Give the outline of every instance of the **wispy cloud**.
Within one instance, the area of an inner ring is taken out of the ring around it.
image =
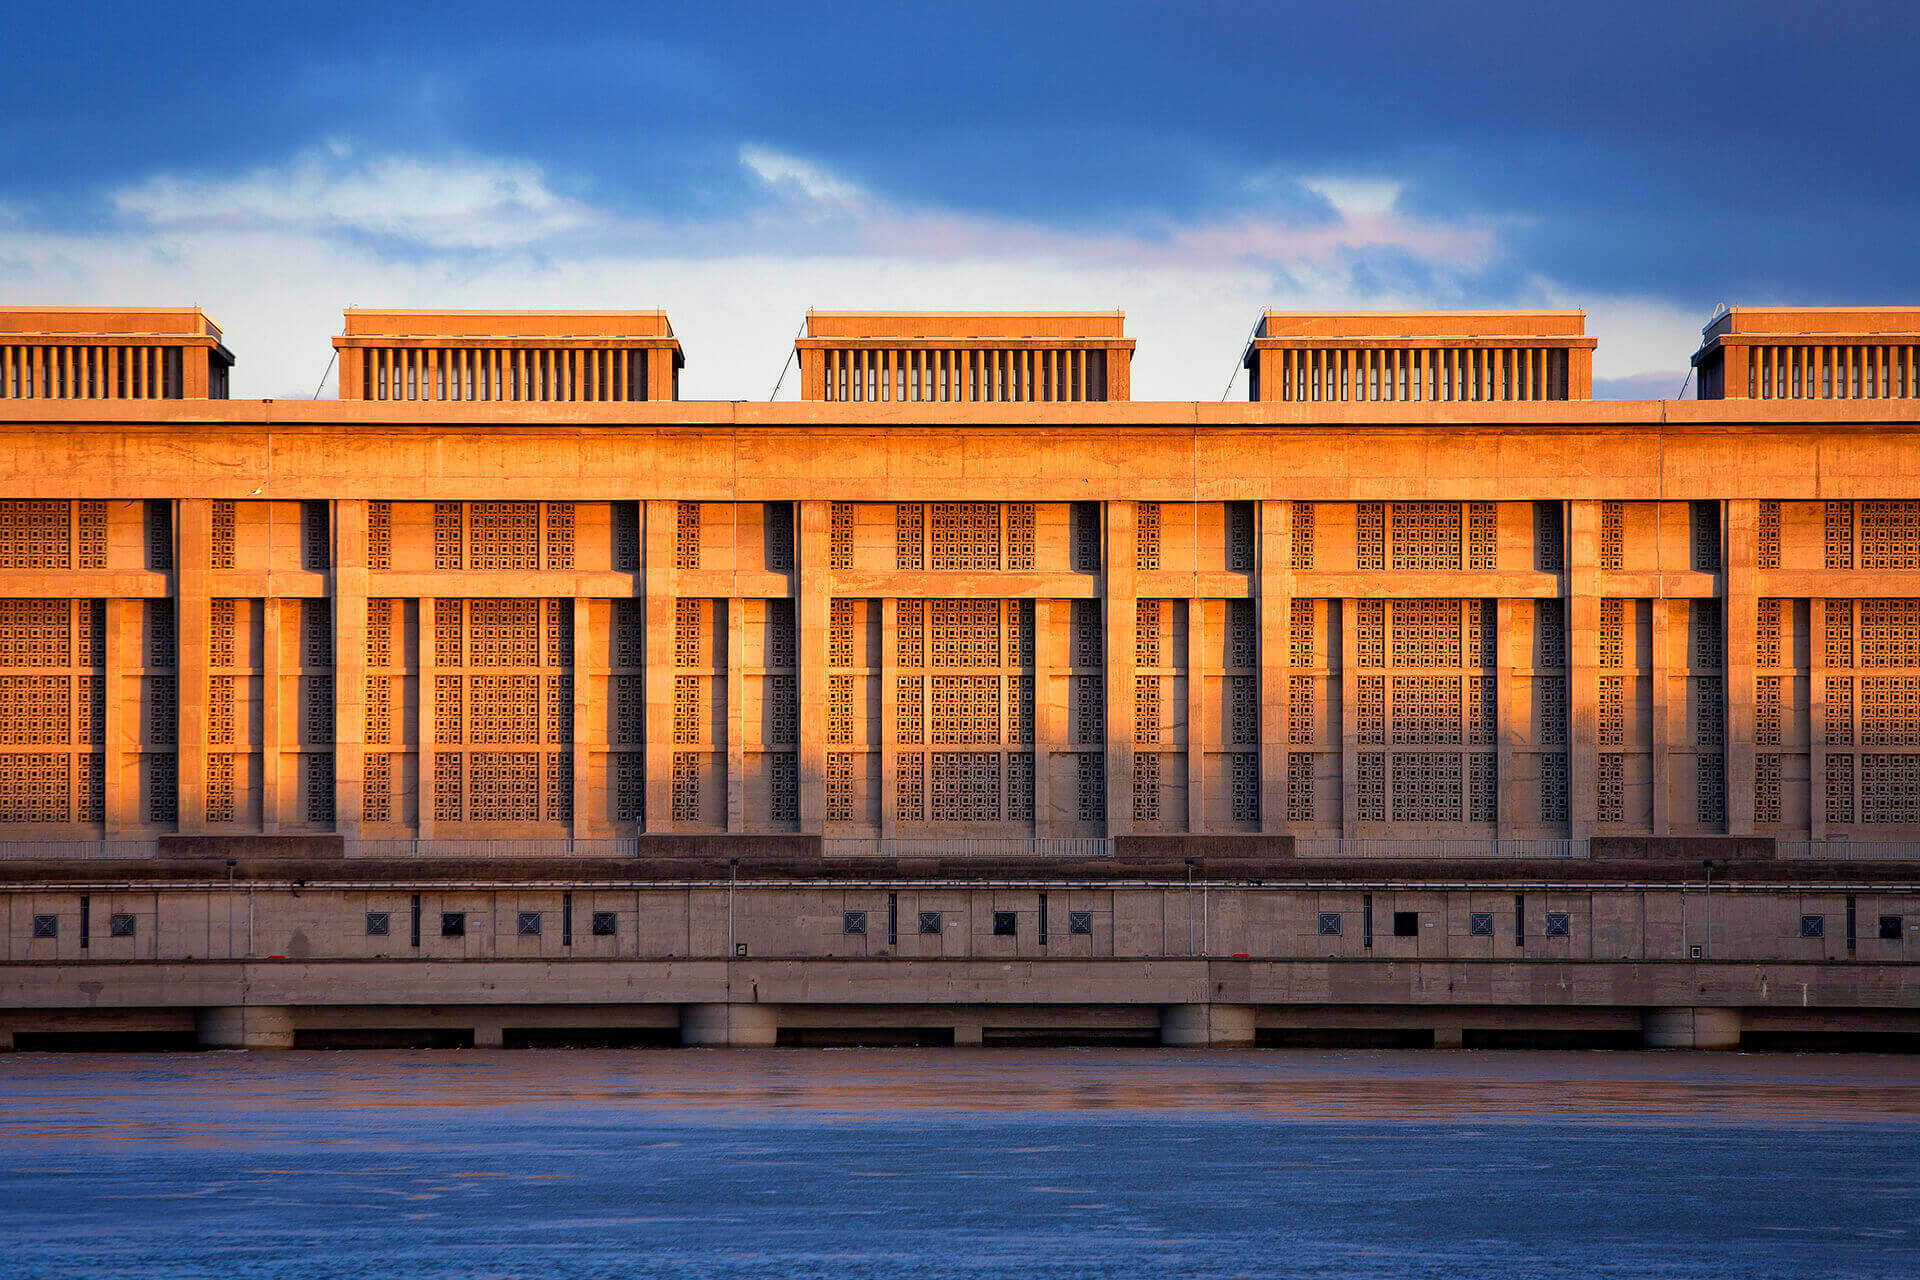
[[[850,179],[822,161],[753,142],[738,147],[736,175],[759,194],[724,216],[673,220],[637,216],[564,193],[538,164],[484,155],[433,158],[336,142],[227,179],[158,173],[113,192],[120,225],[98,234],[50,234],[0,226],[0,257],[23,266],[9,278],[41,302],[199,302],[221,319],[240,358],[236,394],[310,395],[342,306],[668,307],[689,352],[685,394],[708,398],[751,397],[768,389],[805,307],[1126,308],[1140,347],[1133,386],[1139,398],[1207,398],[1221,393],[1252,318],[1265,306],[1312,308],[1447,305],[1503,255],[1503,222],[1465,226],[1400,212],[1398,182],[1320,177],[1293,184],[1325,200],[1326,210],[1238,211],[1179,222],[1163,217],[1112,230],[1074,231],[1032,219],[916,204]],[[1652,304],[1625,304],[1638,321],[1670,335],[1674,317]],[[1522,285],[1531,305],[1563,305],[1551,280]],[[1654,362],[1600,368],[1619,375],[1673,364],[1672,346]]]
[[[432,159],[402,154],[361,155],[350,143],[339,142],[304,152],[283,166],[258,169],[237,177],[208,179],[163,175],[121,189],[112,196],[114,206],[153,233],[186,232],[293,231],[317,235],[353,234],[390,238],[419,248],[439,250],[496,249],[539,243],[584,228],[595,219],[590,210],[551,191],[537,165],[489,158]]]

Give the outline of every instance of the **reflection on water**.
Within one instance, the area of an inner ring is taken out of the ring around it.
[[[914,1275],[1765,1276],[1807,1274],[1905,1277],[1920,1273],[1920,1061],[1913,1058],[1565,1053],[1039,1051],[960,1049],[207,1054],[144,1056],[21,1055],[0,1060],[0,1272],[29,1276],[143,1270],[170,1275]]]

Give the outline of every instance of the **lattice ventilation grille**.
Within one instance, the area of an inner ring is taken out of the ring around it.
[[[835,570],[851,570],[854,566],[854,535],[855,513],[853,504],[836,502],[829,504],[829,531],[828,568]]]
[[[992,752],[930,752],[929,806],[932,822],[999,822],[1002,814],[1002,756]]]
[[[849,669],[855,665],[859,624],[855,600],[836,599],[830,602],[828,638],[828,667]]]
[[[1721,603],[1718,599],[1693,599],[1688,601],[1689,652],[1691,667],[1696,670],[1710,670],[1723,667],[1725,663],[1725,642]]]
[[[1318,741],[1318,680],[1310,676],[1294,676],[1289,678],[1288,697],[1288,730],[1290,741],[1299,744],[1309,744]]]
[[[799,822],[798,755],[791,752],[767,754],[766,760],[769,794],[769,820],[776,823],[791,824]]]
[[[1290,568],[1295,571],[1312,571],[1315,566],[1315,504],[1304,502],[1295,502],[1291,504],[1290,519],[1291,536],[1290,559]]]
[[[1229,502],[1226,507],[1226,563],[1229,571],[1251,573],[1256,565],[1256,524],[1253,504],[1249,502]]]
[[[104,617],[104,602],[89,600],[0,601],[0,747],[61,747],[60,753],[13,753],[0,775],[0,822],[100,822],[104,804],[104,782],[100,756],[67,754],[67,748],[99,746],[105,742]],[[168,676],[148,689],[148,742],[170,744],[176,712]]]
[[[1392,566],[1394,570],[1419,572],[1461,569],[1462,565],[1461,531],[1462,521],[1461,503],[1395,503],[1390,506]]]
[[[1462,757],[1449,753],[1395,753],[1392,757],[1391,793],[1393,821],[1410,823],[1456,823],[1462,821],[1463,780]]]
[[[1253,671],[1259,666],[1259,638],[1254,603],[1246,599],[1229,599],[1226,603],[1226,650],[1224,656],[1224,665],[1228,670]]]
[[[1071,638],[1070,661],[1072,666],[1081,669],[1099,669],[1104,667],[1105,639],[1102,624],[1100,601],[1076,599],[1070,602],[1070,620]]]
[[[377,501],[368,503],[367,553],[369,570],[389,570],[392,566],[393,528],[391,502]]]
[[[1717,753],[1696,756],[1696,820],[1703,825],[1716,828],[1724,827],[1726,820],[1726,799],[1724,757]]]
[[[1136,754],[1134,761],[1132,798],[1133,821],[1138,825],[1157,825],[1162,819],[1162,760],[1159,752],[1145,751]]]
[[[1859,756],[1859,823],[1880,825],[1920,823],[1920,754],[1902,753],[1865,755]]]
[[[1098,573],[1102,563],[1101,548],[1103,539],[1101,530],[1099,505],[1091,502],[1075,502],[1070,507],[1070,533],[1072,565],[1076,572]]]
[[[1860,745],[1874,747],[1908,747],[1920,745],[1920,677],[1878,677],[1859,679],[1858,684],[1858,740]]]
[[[1763,570],[1778,570],[1781,564],[1781,503],[1773,501],[1764,501],[1759,504],[1756,532],[1756,567]]]
[[[1825,564],[1828,569],[1852,570],[1854,563],[1854,504],[1849,501],[1830,501],[1825,504],[1823,525]]]
[[[1920,601],[1906,600],[1868,599],[1859,602],[1858,653],[1857,665],[1861,668],[1920,667]]]
[[[1162,646],[1161,628],[1162,624],[1163,602],[1157,600],[1141,599],[1136,602],[1135,663],[1139,668],[1157,668],[1161,666]]]
[[[1312,668],[1322,665],[1317,660],[1317,642],[1319,601],[1296,597],[1289,601],[1289,665],[1296,668]]]
[[[645,646],[645,627],[644,602],[630,599],[613,601],[611,624],[611,664],[615,669],[638,670],[644,666]]]
[[[437,822],[556,823],[570,821],[573,812],[572,743],[574,735],[573,600],[439,600],[435,602],[434,734],[433,811]],[[376,716],[376,677],[369,677],[368,723]],[[391,705],[391,679],[377,678],[388,690],[384,703]]]
[[[1778,825],[1782,820],[1782,760],[1779,754],[1762,753],[1755,756],[1754,821],[1761,825]]]
[[[1624,756],[1616,753],[1602,753],[1597,758],[1597,803],[1596,820],[1602,824],[1619,824],[1625,821],[1625,792],[1626,762]]]
[[[96,502],[80,503],[79,520],[75,521],[75,504],[66,501],[0,500],[0,569],[33,570],[105,567],[105,504]]]
[[[210,504],[210,567],[217,570],[232,570],[235,566],[236,544],[236,504],[231,501],[215,501]]]
[[[1721,566],[1720,503],[1713,501],[1689,503],[1691,534],[1692,566],[1697,572],[1716,572]]]
[[[0,753],[0,824],[63,824],[74,819],[75,791],[73,783],[73,757],[63,753]]]
[[[1626,744],[1625,676],[1602,676],[1598,683],[1598,736],[1600,745],[1618,747]]]
[[[1315,756],[1307,752],[1290,752],[1287,758],[1287,822],[1297,824],[1311,824],[1316,819],[1315,785]]]
[[[1542,824],[1553,825],[1565,824],[1569,818],[1569,785],[1568,760],[1565,753],[1539,756],[1539,817]]]
[[[1755,738],[1757,744],[1764,746],[1777,746],[1781,744],[1783,711],[1782,678],[1777,676],[1761,676],[1756,681]]]
[[[896,821],[903,823],[919,823],[925,820],[924,796],[925,776],[925,758],[920,752],[910,752],[899,755],[896,764]]]
[[[988,600],[936,600],[928,602],[930,665],[937,668],[994,667],[1001,666],[1002,612],[1003,602]]]
[[[1756,641],[1756,664],[1762,668],[1777,669],[1782,665],[1783,640],[1790,642],[1790,636],[1784,635],[1787,621],[1791,615],[1786,602],[1778,599],[1763,599],[1758,602]]]
[[[1869,502],[1856,503],[1858,527],[1857,560],[1859,569],[1906,571],[1920,569],[1920,502]]]
[[[676,506],[675,553],[675,567],[682,570],[696,570],[700,568],[702,549],[702,519],[701,504],[694,502],[678,502]]]
[[[368,753],[362,757],[362,822],[369,824],[383,824],[395,821],[394,757],[388,754]]]
[[[1534,502],[1535,570],[1541,572],[1559,573],[1565,569],[1563,510],[1561,502]]]
[[[1260,784],[1258,758],[1256,753],[1242,752],[1227,756],[1227,779],[1230,821],[1240,825],[1257,824],[1260,820]]]
[[[1137,744],[1154,745],[1160,743],[1162,718],[1161,697],[1161,682],[1158,676],[1136,676],[1135,683],[1134,740]]]
[[[1599,559],[1601,570],[1611,572],[1620,572],[1624,570],[1624,504],[1619,502],[1602,502],[1601,507]]]
[[[853,744],[856,740],[856,724],[854,694],[854,676],[833,675],[828,678],[827,695],[826,740],[831,744]]]
[[[935,570],[998,570],[1001,566],[1001,506],[993,503],[932,503],[930,539],[931,567]]]
[[[903,571],[921,571],[925,566],[925,504],[898,504],[895,510],[896,568]]]
[[[1161,568],[1162,550],[1162,509],[1159,503],[1140,503],[1136,512],[1136,546],[1135,569],[1153,571]]]
[[[1359,503],[1356,509],[1356,565],[1361,571],[1386,569],[1387,524],[1386,503]]]

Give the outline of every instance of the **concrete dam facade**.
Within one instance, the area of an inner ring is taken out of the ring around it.
[[[1695,401],[1595,401],[1581,312],[1266,314],[1245,351],[1249,403],[1134,402],[1120,314],[809,314],[798,403],[679,401],[680,343],[664,313],[347,312],[336,401],[230,400],[225,336],[198,311],[0,311],[0,904],[0,1045],[199,1044],[1160,1040],[1167,1043],[1911,1043],[1920,1032],[1910,935],[1920,844],[1920,311],[1732,309],[1703,331]]]

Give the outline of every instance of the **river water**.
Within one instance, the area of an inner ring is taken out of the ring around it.
[[[1920,1274],[1920,1059],[1875,1056],[1601,1053],[905,1049],[128,1054],[0,1057],[0,1276],[971,1277],[1247,1276],[1430,1277],[1913,1277]]]

